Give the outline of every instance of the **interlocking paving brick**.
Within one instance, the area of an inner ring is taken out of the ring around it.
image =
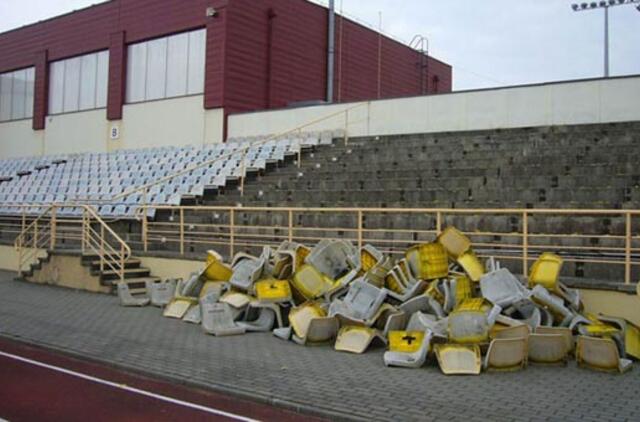
[[[303,347],[277,339],[268,333],[219,338],[205,335],[198,326],[162,317],[158,308],[129,309],[120,307],[116,297],[12,281],[14,274],[0,271],[0,335],[33,343],[186,383],[230,392],[268,402],[325,414],[336,418],[370,420],[481,420],[577,420],[596,415],[598,420],[639,420],[640,367],[622,376],[582,370],[571,364],[566,368],[534,366],[518,373],[490,373],[475,377],[447,377],[441,374],[433,358],[421,369],[385,368],[382,360],[383,348],[375,349],[363,355],[340,354],[329,347]]]

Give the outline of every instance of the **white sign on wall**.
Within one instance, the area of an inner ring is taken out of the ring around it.
[[[112,126],[110,129],[110,139],[113,140],[118,140],[120,136],[119,126]]]

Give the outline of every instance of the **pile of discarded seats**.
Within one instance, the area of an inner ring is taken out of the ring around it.
[[[228,266],[216,252],[209,252],[205,268],[185,282],[177,280],[148,284],[146,297],[133,297],[125,284],[117,285],[121,303],[127,306],[155,305],[164,308],[164,316],[201,325],[205,333],[217,336],[237,335],[252,332],[272,332],[276,337],[302,345],[331,344],[339,351],[361,354],[376,343],[389,349],[384,353],[384,365],[419,368],[433,355],[444,374],[478,374],[483,370],[520,370],[530,363],[565,364],[574,356],[580,366],[607,371],[624,372],[632,367],[632,359],[640,359],[640,329],[623,319],[585,313],[578,291],[567,288],[559,280],[563,260],[558,255],[545,253],[533,265],[526,284],[492,258],[483,263],[472,250],[470,239],[451,226],[443,231],[435,242],[411,247],[399,261],[367,245],[359,250],[346,241],[323,240],[312,249],[296,243],[285,242],[276,249],[265,247],[260,257],[239,253]]]

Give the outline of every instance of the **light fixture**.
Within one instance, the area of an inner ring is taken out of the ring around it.
[[[605,24],[604,29],[605,34],[604,37],[604,62],[605,72],[604,70],[605,77],[609,77],[609,8],[617,6],[630,5],[637,5],[636,8],[640,12],[640,0],[601,0],[598,2],[591,2],[589,3],[583,2],[579,4],[572,4],[573,11],[578,12],[600,8],[604,9]]]

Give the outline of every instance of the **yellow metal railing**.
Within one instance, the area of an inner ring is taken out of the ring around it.
[[[112,271],[122,281],[124,280],[126,263],[131,256],[131,248],[96,212],[90,205],[72,205],[82,210],[81,218],[58,218],[59,209],[67,205],[56,204],[48,206],[22,206],[21,229],[14,242],[14,246],[18,252],[18,271],[21,276],[43,255],[43,251],[56,251],[58,240],[65,240],[78,241],[83,255],[95,255],[99,264],[100,271]],[[38,209],[36,217],[28,215]],[[32,217],[32,221],[27,220]]]
[[[545,251],[561,253],[565,261],[582,265],[593,264],[618,268],[625,283],[632,283],[633,270],[640,266],[640,222],[636,221],[640,211],[636,210],[520,209],[427,209],[353,208],[288,208],[189,206],[143,206],[139,211],[145,215],[149,208],[173,214],[171,221],[149,221],[141,225],[141,233],[129,242],[148,252],[158,245],[172,245],[183,256],[189,246],[225,247],[231,256],[239,250],[267,246],[276,246],[283,241],[294,241],[310,245],[327,238],[350,240],[359,246],[370,244],[389,254],[401,254],[412,245],[433,240],[446,226],[455,225],[470,237],[477,252],[484,257],[492,256],[502,260],[519,262],[525,276],[528,272],[530,263]],[[563,229],[552,232],[536,229],[558,221],[558,217],[562,217],[561,221],[575,221],[590,219],[582,224],[582,231],[576,229],[566,233]],[[507,229],[482,228],[496,216],[509,220]],[[597,228],[606,225],[605,220],[619,224],[611,233],[603,234]],[[199,221],[198,216],[206,217],[213,223],[196,223],[187,221]],[[376,218],[377,223],[367,223]],[[255,222],[262,218],[265,223]],[[397,221],[404,223],[399,228]]]

